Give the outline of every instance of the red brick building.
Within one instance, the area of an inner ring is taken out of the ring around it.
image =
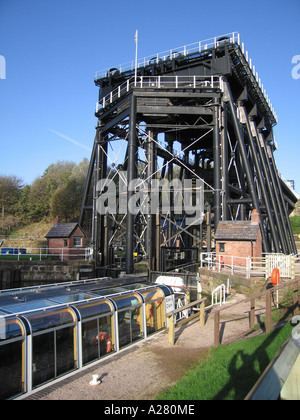
[[[216,250],[216,254],[217,262],[219,262],[230,265],[232,263],[231,256],[238,257],[244,257],[240,259],[236,258],[234,261],[234,265],[246,266],[246,262],[245,258],[251,257],[256,258],[262,258],[262,239],[260,229],[258,213],[254,210],[252,213],[251,221],[231,221],[219,222],[217,230],[215,234]]]
[[[84,257],[85,251],[85,234],[81,228],[78,223],[59,223],[57,219],[54,225],[45,237],[47,238],[48,242],[48,253],[54,255],[62,256],[64,260],[70,259],[70,257]]]

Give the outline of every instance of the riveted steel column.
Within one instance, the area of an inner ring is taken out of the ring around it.
[[[284,253],[286,253],[286,244],[279,217],[275,194],[274,193],[274,185],[272,191],[272,182],[270,172],[267,165],[266,160],[265,149],[265,145],[262,136],[261,130],[257,128],[257,127],[254,121],[253,123],[257,140],[258,151],[262,165],[266,180],[266,185],[268,190],[272,205],[272,210],[274,214],[275,220],[277,226],[278,238],[279,242]],[[281,250],[277,251],[277,248],[275,252],[281,252]]]
[[[275,178],[279,195],[280,203],[280,209],[282,206],[282,212],[283,228],[287,238],[288,253],[297,253],[297,250],[294,239],[293,234],[290,223],[288,214],[286,208],[280,181],[277,169],[276,168],[275,161],[273,155],[273,153],[270,153],[270,161],[271,161],[274,172]]]
[[[222,220],[224,221],[228,220],[228,202],[227,202],[229,195],[228,171],[228,143],[227,120],[227,105],[224,101],[222,104],[222,120],[221,143],[221,171],[222,177],[221,181],[222,187]]]
[[[160,244],[155,242],[157,238],[156,231],[156,215],[151,213],[151,181],[154,173],[156,173],[157,167],[157,156],[156,143],[152,140],[156,139],[156,134],[154,134],[152,130],[148,129],[147,152],[147,157],[148,167],[147,171],[148,187],[150,191],[148,203],[149,207],[149,213],[150,214],[146,215],[147,219],[147,252],[149,259],[149,267],[150,271],[156,271],[156,247],[160,248]]]
[[[263,142],[264,148],[264,152],[265,158],[269,172],[272,182],[273,188],[273,192],[277,203],[277,207],[279,212],[279,225],[278,229],[282,232],[283,242],[284,240],[286,245],[285,245],[288,250],[289,248],[289,240],[287,232],[284,226],[285,226],[284,215],[284,211],[282,207],[281,197],[279,195],[278,184],[276,179],[277,175],[277,173],[274,160],[272,162],[271,158],[272,154],[271,150],[269,155],[267,147],[266,141],[262,133],[261,134],[261,141]]]
[[[214,102],[214,117],[213,140],[213,147],[214,169],[214,209],[215,227],[216,231],[218,224],[221,219],[221,172],[220,141],[220,125],[219,118],[220,106],[219,99],[215,97]]]
[[[248,115],[246,110],[243,105],[241,108],[245,118],[245,123],[252,153],[253,158],[255,167],[256,167],[256,171],[262,193],[263,199],[265,204],[268,217],[272,234],[272,237],[276,252],[279,253],[280,251],[279,247],[278,236],[275,227],[273,217],[271,210],[270,203],[266,188],[261,166],[257,155],[258,147],[256,148],[254,143],[252,134]],[[270,249],[271,251],[271,246]]]
[[[95,156],[94,179],[94,193],[93,216],[93,241],[94,245],[95,261],[102,266],[107,264],[107,251],[104,244],[105,230],[105,218],[108,216],[98,214],[96,207],[97,199],[99,195],[100,191],[97,190],[97,184],[99,180],[106,178],[107,172],[107,159],[106,155],[107,151],[107,142],[104,142],[100,129],[98,129],[97,137],[95,142],[96,152]]]
[[[131,191],[130,185],[131,181],[135,180],[137,176],[137,144],[136,121],[136,97],[132,93],[130,100],[130,117],[129,126],[128,149],[128,170],[127,177],[128,181],[127,202],[127,212],[126,235],[126,273],[131,275],[134,271],[134,261],[133,257],[134,247],[134,222],[135,216],[130,210],[129,201],[135,193],[134,191]]]
[[[170,187],[169,186],[170,190],[169,194],[170,200],[170,212],[169,216],[170,220],[174,220],[174,186]],[[165,140],[168,144],[167,150],[173,155],[173,138],[170,134],[166,134],[165,136]],[[173,160],[170,160],[172,161],[168,163],[168,179],[169,185],[172,185],[173,177],[174,176],[173,171]],[[172,222],[168,222],[168,246],[172,247],[170,240],[172,236],[173,228]]]
[[[229,108],[231,113],[234,128],[240,148],[239,150],[243,164],[246,174],[250,192],[253,204],[253,208],[256,209],[259,215],[261,230],[262,240],[265,253],[266,252],[270,252],[266,235],[266,233],[263,227],[263,220],[256,191],[255,192],[254,179],[253,175],[248,159],[245,144],[240,132],[240,126],[232,96],[230,88],[228,82],[225,82],[224,85],[226,90]]]

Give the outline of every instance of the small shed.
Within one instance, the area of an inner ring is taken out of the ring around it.
[[[246,262],[245,258],[251,257],[254,258],[262,258],[262,241],[258,213],[254,211],[252,214],[251,221],[229,221],[219,222],[215,236],[217,261],[226,264],[231,264],[231,256],[243,258],[235,258],[233,265],[246,266]]]
[[[63,256],[63,259],[70,259],[70,257],[84,257],[85,239],[86,236],[82,229],[78,223],[61,223],[56,219],[55,223],[46,236],[45,236],[48,242],[48,253],[54,255]]]

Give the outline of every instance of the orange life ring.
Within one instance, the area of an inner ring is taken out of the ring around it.
[[[274,268],[272,271],[271,280],[273,285],[275,286],[279,284],[280,278],[280,273],[278,268]]]
[[[106,353],[110,353],[112,350],[112,340],[108,333],[102,332],[97,335],[97,336],[93,338],[92,343],[93,344],[95,344],[101,341],[107,342],[106,343]]]

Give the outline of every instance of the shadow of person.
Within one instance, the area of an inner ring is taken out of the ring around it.
[[[229,381],[227,383],[223,388],[213,399],[216,400],[243,400],[245,396],[245,381],[250,384],[252,384],[256,382],[259,376],[259,374],[255,368],[255,363],[259,363],[258,367],[260,372],[263,370],[265,365],[268,361],[267,354],[266,357],[267,360],[257,360],[255,355],[246,354],[244,350],[239,350],[233,357],[229,365],[228,370],[230,377]]]

